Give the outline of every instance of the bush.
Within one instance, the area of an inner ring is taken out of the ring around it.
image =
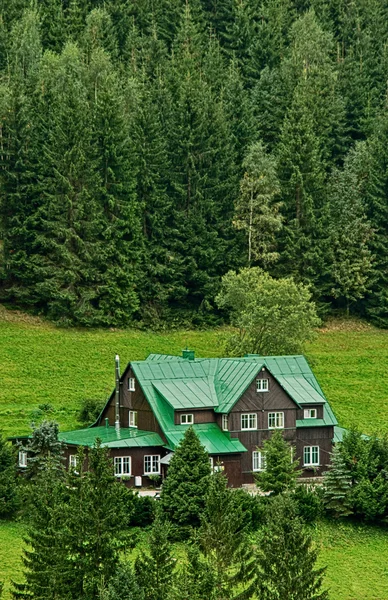
[[[154,498],[147,496],[140,496],[137,491],[130,489],[126,489],[126,502],[128,507],[127,514],[129,515],[128,526],[145,527],[152,525],[155,518],[156,502]]]
[[[308,486],[304,484],[298,484],[295,490],[294,497],[296,504],[296,511],[298,516],[306,523],[313,523],[322,515],[323,511],[322,493],[321,493],[319,488]]]
[[[253,496],[243,489],[239,489],[233,492],[236,505],[241,507],[243,514],[243,524],[247,531],[252,532],[257,531],[264,521],[266,509],[267,497]]]
[[[86,427],[93,424],[97,419],[105,405],[105,401],[100,399],[84,399],[82,402],[81,408],[77,416],[78,421],[81,425]]]

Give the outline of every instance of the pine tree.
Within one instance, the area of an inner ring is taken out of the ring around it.
[[[334,446],[328,471],[324,473],[324,500],[325,508],[333,514],[336,518],[349,516],[352,513],[350,499],[350,492],[352,484],[351,475],[341,455],[340,446]]]
[[[208,454],[200,442],[193,428],[189,427],[177,448],[169,465],[167,477],[163,484],[160,504],[171,522],[180,525],[198,526],[200,522],[200,516],[203,510],[210,472],[210,464]]]
[[[160,511],[159,511],[153,524],[148,542],[149,552],[141,551],[135,562],[135,566],[136,580],[139,586],[144,592],[144,596],[145,600],[169,600],[172,596],[174,581],[175,562],[172,556],[171,549],[171,544],[169,538],[171,531],[171,527],[169,523],[163,520]]]
[[[278,256],[275,251],[276,245],[276,234],[282,226],[282,219],[279,213],[280,205],[273,200],[280,191],[276,170],[276,163],[273,157],[266,154],[265,149],[261,143],[257,142],[249,148],[243,164],[245,171],[240,187],[240,195],[235,204],[235,211],[234,224],[236,228],[244,230],[248,236],[248,266],[254,261],[265,267],[277,260]]]
[[[255,590],[258,597],[264,600],[325,600],[329,598],[327,590],[322,591],[322,585],[325,568],[315,568],[318,552],[314,545],[311,537],[305,530],[301,520],[297,517],[294,503],[289,495],[280,495],[272,500],[268,512],[267,522],[260,535],[259,546],[257,557],[257,575],[255,583]]]
[[[292,448],[288,442],[284,439],[281,431],[275,430],[269,439],[264,442],[263,446],[263,450],[265,458],[265,470],[255,474],[256,483],[261,490],[265,492],[269,491],[276,495],[295,488],[297,477],[302,473],[298,469],[299,463],[299,459],[293,461],[292,454]]]
[[[249,592],[255,564],[250,543],[243,526],[243,514],[242,507],[237,502],[233,492],[227,488],[227,479],[220,470],[211,476],[206,497],[199,533],[199,539],[204,553],[214,573],[214,600],[220,600],[238,598]]]

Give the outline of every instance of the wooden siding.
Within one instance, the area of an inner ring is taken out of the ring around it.
[[[243,480],[242,472],[241,467],[241,455],[237,454],[235,455],[212,455],[214,467],[216,467],[219,462],[222,466],[224,470],[223,471],[227,478],[229,487],[235,487],[233,488],[241,487]]]
[[[306,477],[317,476],[321,475],[325,471],[326,471],[330,462],[330,456],[333,446],[334,427],[313,427],[311,428],[305,428],[297,430],[296,450],[296,454],[300,459],[300,464],[303,469],[302,476]],[[308,468],[303,468],[303,455],[305,446],[319,446],[320,452],[320,466],[314,469]]]
[[[175,425],[180,425],[180,414],[193,414],[194,424],[212,423],[216,421],[216,416],[213,409],[203,410],[188,409],[180,411],[175,411],[174,415],[174,419]]]
[[[303,409],[297,409],[297,414],[296,418],[299,420],[303,420],[304,418],[304,410],[307,409],[316,409],[317,411],[317,417],[315,418],[322,419],[323,417],[323,405],[317,405],[313,404],[311,405],[303,405]]]
[[[135,380],[135,391],[128,391],[128,377],[135,377],[129,365],[123,375],[120,382],[120,423],[122,427],[129,427],[129,410],[137,411],[138,415],[138,428],[142,430],[156,432],[165,440],[165,437],[158,423],[150,405],[143,392],[137,380]],[[104,411],[100,420],[102,425],[107,417],[111,426],[115,425],[115,394],[113,393],[110,398],[110,402]]]

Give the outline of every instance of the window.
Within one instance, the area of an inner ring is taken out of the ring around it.
[[[255,413],[251,413],[249,414],[242,414],[241,417],[241,429],[244,430],[252,430],[257,429],[257,414]]]
[[[128,380],[128,390],[131,391],[135,391],[135,378],[129,377]]]
[[[129,411],[129,427],[137,427],[138,425],[138,421],[137,417],[138,415],[137,411]]]
[[[160,455],[150,455],[148,456],[144,456],[144,473],[145,475],[150,474],[157,473],[155,474],[160,474]]]
[[[308,447],[304,447],[304,466],[318,466],[319,464],[319,446],[306,446]]]
[[[116,476],[131,475],[131,457],[129,456],[125,456],[123,457],[115,457],[114,460],[114,466],[115,474]]]
[[[224,431],[228,431],[228,415],[224,414],[222,416],[222,430]]]
[[[284,428],[284,413],[282,412],[275,412],[273,413],[268,413],[268,429]]]
[[[317,416],[317,410],[315,409],[305,409],[304,412],[304,419],[311,418],[316,418]]]
[[[267,379],[257,379],[257,392],[265,392],[269,391],[269,380]]]
[[[27,466],[27,452],[23,451],[20,451],[18,454],[18,461],[19,467],[24,468],[28,467]]]
[[[69,458],[69,468],[76,471],[78,462],[77,459],[77,455],[70,455]]]
[[[181,414],[180,417],[180,423],[185,425],[192,424],[193,424],[194,421],[193,414]]]
[[[265,456],[262,451],[256,450],[258,451],[253,451],[252,456],[252,462],[253,468],[251,469],[255,472],[261,471],[265,470]]]
[[[209,459],[210,464],[211,472],[214,472],[214,458],[210,456]]]

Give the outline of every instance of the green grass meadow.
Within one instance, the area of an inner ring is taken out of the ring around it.
[[[214,357],[223,355],[223,343],[228,330],[149,332],[134,330],[91,330],[61,329],[39,319],[8,311],[0,306],[0,428],[7,437],[29,432],[32,413],[41,404],[51,404],[54,409],[52,416],[63,430],[77,427],[77,413],[83,398],[106,399],[114,386],[114,355],[120,354],[122,368],[131,360],[144,359],[150,352],[178,354],[186,346],[194,349],[198,357]],[[355,424],[365,433],[388,433],[388,413],[386,406],[388,399],[388,333],[356,321],[333,321],[319,331],[316,340],[307,346],[306,355],[341,425],[347,427]],[[320,563],[327,566],[326,582],[332,600],[388,600],[388,530],[358,525],[323,522],[314,531],[315,538],[321,549]],[[23,524],[15,522],[0,522],[0,580],[5,580],[7,591],[10,579],[20,579]],[[10,598],[6,590],[5,599]]]

